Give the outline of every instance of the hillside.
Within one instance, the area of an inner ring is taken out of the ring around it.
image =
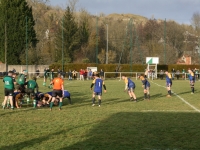
[[[147,18],[139,15],[131,14],[120,14],[112,13],[114,14],[110,14],[105,17],[108,18],[110,20],[115,20],[128,21],[130,20],[131,17],[135,23],[142,23],[140,22],[145,23],[149,20]]]

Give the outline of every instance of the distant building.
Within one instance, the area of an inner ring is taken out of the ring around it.
[[[183,64],[188,65],[192,64],[191,56],[187,55],[183,55],[182,57],[178,59],[177,64]]]

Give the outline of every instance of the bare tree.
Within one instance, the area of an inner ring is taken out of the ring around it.
[[[199,35],[200,31],[200,13],[199,12],[195,12],[192,17],[191,22],[192,20],[192,24],[196,30]]]

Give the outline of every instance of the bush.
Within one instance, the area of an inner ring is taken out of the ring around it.
[[[67,72],[70,70],[74,70],[79,71],[81,69],[87,69],[87,67],[97,67],[99,72],[101,68],[105,72],[115,72],[115,70],[119,68],[118,72],[144,72],[147,67],[147,65],[137,64],[133,64],[131,68],[130,64],[121,64],[118,68],[118,64],[103,64],[87,63],[77,64],[71,63],[69,63],[64,65],[64,71]],[[175,64],[172,64],[168,65],[157,65],[157,71],[159,72],[161,70],[166,70],[170,72],[174,68],[176,70],[182,71],[182,69],[188,70],[188,68],[193,69],[198,68],[196,69],[200,69],[200,65],[185,65]],[[50,65],[50,69],[53,68],[54,68],[55,72],[58,69],[62,70],[62,65],[58,63],[57,63]]]

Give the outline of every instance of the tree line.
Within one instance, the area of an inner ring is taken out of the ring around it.
[[[193,63],[196,64],[200,62],[200,56],[198,52],[198,48],[200,43],[200,15],[197,11],[191,17],[192,25],[180,24],[172,20],[160,20],[153,18],[149,19],[141,16],[130,14],[114,14],[106,15],[102,13],[95,16],[91,14],[85,9],[76,10],[77,0],[69,0],[65,9],[58,6],[54,7],[50,5],[48,0],[10,0],[8,1],[0,0],[0,61],[4,63],[6,60],[8,64],[41,64],[64,63],[93,63],[106,64],[104,63],[114,64],[118,63],[123,64],[145,64],[145,57],[160,57],[160,64],[175,64],[183,54],[192,56]]]

